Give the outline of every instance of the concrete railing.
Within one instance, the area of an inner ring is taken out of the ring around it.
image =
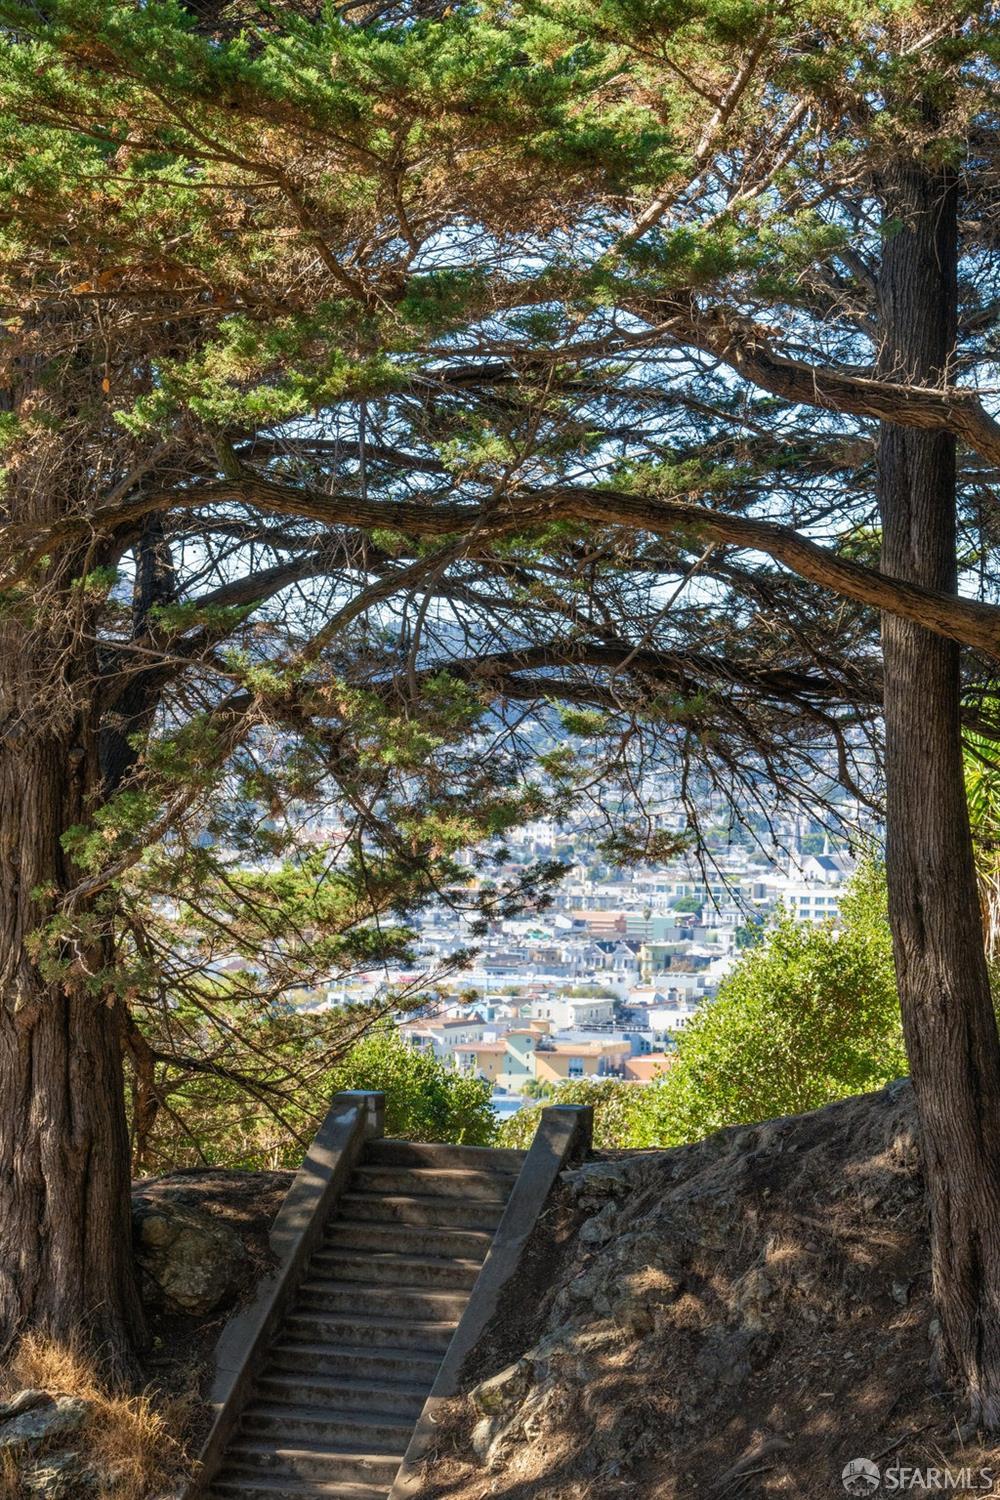
[[[326,1226],[331,1211],[342,1192],[367,1140],[384,1135],[384,1094],[375,1092],[345,1091],[334,1096],[328,1112],[284,1200],[270,1231],[270,1246],[278,1265],[260,1281],[251,1302],[237,1311],[225,1325],[216,1347],[214,1376],[209,1398],[213,1413],[212,1424],[201,1452],[198,1472],[186,1492],[185,1500],[198,1500],[210,1484],[249,1397],[267,1349],[283,1321]]]
[[[512,1191],[490,1249],[446,1353],[431,1392],[426,1401],[389,1496],[389,1500],[417,1500],[422,1487],[421,1467],[432,1452],[444,1403],[461,1392],[462,1367],[497,1310],[502,1293],[517,1270],[522,1254],[561,1170],[591,1149],[594,1116],[591,1106],[552,1106],[542,1109],[540,1123]]]

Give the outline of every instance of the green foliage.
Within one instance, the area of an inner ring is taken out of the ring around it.
[[[906,1072],[881,869],[872,863],[861,866],[843,903],[840,925],[808,926],[786,916],[741,958],[713,1003],[706,1006],[681,1034],[671,1066],[648,1086],[614,1080],[572,1080],[555,1086],[546,1103],[583,1103],[595,1108],[595,1145],[601,1149],[674,1146],[701,1138],[719,1128],[808,1110],[840,1098],[879,1087]],[[531,1106],[501,1124],[502,1143],[521,1147],[530,1143],[542,1106]]]
[[[716,1000],[701,1011],[679,1037],[675,1064],[664,1078],[644,1090],[631,1145],[673,1145],[696,1139],[724,1126],[805,1111],[843,1097],[879,1087],[906,1072],[882,872],[873,864],[862,865],[842,906],[840,925],[806,926],[784,916],[758,945],[748,950],[723,985]]]
[[[129,1104],[134,1166],[137,1176],[208,1164],[240,1170],[296,1168],[329,1103],[326,1077],[378,1012],[351,1010],[310,1014],[281,1003],[270,1003],[261,995],[251,972],[214,983],[200,974],[159,1005],[137,1005],[138,1022],[129,1042],[134,1061]]]
[[[692,836],[689,832],[677,833],[669,830],[625,824],[602,839],[599,846],[601,852],[609,862],[619,867],[627,867],[645,864],[669,863],[680,853],[691,846]]]
[[[643,1100],[645,1089],[640,1085],[616,1079],[581,1079],[564,1081],[551,1088],[543,1104],[522,1107],[517,1114],[502,1122],[499,1129],[499,1144],[524,1150],[529,1146],[539,1122],[541,1109],[547,1105],[577,1104],[591,1106],[594,1111],[594,1144],[597,1149],[618,1149],[636,1146],[642,1128]]]
[[[978,853],[986,865],[995,863],[997,850],[1000,846],[1000,762],[997,751],[997,743],[994,739],[972,731],[966,731],[963,736],[964,772],[966,796],[971,826]],[[994,704],[988,704],[987,708],[994,709]]]
[[[490,1100],[492,1089],[490,1083],[459,1071],[429,1052],[409,1046],[394,1028],[380,1028],[358,1042],[339,1066],[328,1076],[327,1086],[332,1092],[341,1089],[383,1090],[386,1097],[386,1135],[418,1141],[481,1145],[494,1145],[497,1127]]]
[[[583,737],[601,734],[607,727],[606,716],[596,711],[571,709],[567,707],[559,707],[558,711],[561,724],[564,730],[571,735]]]
[[[821,351],[850,370],[869,369],[867,292],[842,250],[859,235],[862,267],[878,250],[845,197],[899,141],[908,144],[906,68],[943,79],[982,43],[923,26],[919,6],[897,0],[769,7],[766,32],[755,0],[561,0],[398,13],[83,0],[0,1],[0,291],[17,389],[28,366],[46,373],[0,431],[19,494],[1,617],[22,625],[18,642],[51,634],[53,666],[31,664],[32,703],[53,687],[53,723],[80,725],[83,782],[61,844],[76,900],[44,871],[47,928],[32,950],[48,981],[83,984],[135,1016],[136,1131],[151,1150],[183,1119],[195,1151],[292,1152],[364,1018],[299,1015],[286,997],[356,967],[408,957],[411,914],[441,892],[480,920],[545,900],[555,866],[500,877],[504,836],[521,821],[565,810],[612,767],[631,790],[637,723],[688,768],[719,745],[740,786],[750,761],[801,788],[816,727],[787,712],[761,661],[800,671],[806,591],[750,559],[725,565],[681,506],[784,519],[807,530],[817,508],[831,549],[871,561],[866,480],[852,509],[844,472],[865,475],[844,420],[757,396],[716,366],[744,333],[753,347],[790,337],[798,360],[818,315]],[[668,1138],[746,1110],[792,1107],[859,1085],[899,1053],[868,943],[783,925],[751,955],[684,1041]],[[577,743],[529,757],[500,718],[529,692]],[[690,837],[633,826],[631,801],[603,850],[619,864],[672,857]],[[379,1033],[361,1060],[453,1104],[468,1080],[430,1078]],[[990,66],[937,131],[943,153],[989,112]],[[846,605],[837,616],[836,650],[866,677],[872,619]],[[614,483],[620,506],[588,519],[558,514],[568,487]],[[617,1140],[629,1098],[670,1102],[667,1083],[647,1092],[587,1083]],[[321,850],[303,836],[335,802],[346,826]],[[103,779],[104,734],[128,741],[118,784]],[[636,241],[621,241],[635,209],[655,196],[661,209]],[[26,449],[49,436],[67,468],[26,463]],[[717,107],[750,48],[754,65],[731,111]],[[444,1128],[429,1104],[406,1133]],[[831,522],[830,493],[847,496],[843,524]],[[164,596],[142,600],[143,567]],[[920,47],[896,45],[913,17]]]
[[[673,910],[682,914],[693,914],[699,912],[703,904],[700,898],[693,895],[687,895],[676,898],[671,904]]]
[[[966,795],[974,846],[987,955],[995,970],[1000,955],[1000,763],[997,759],[997,742],[984,734],[967,731],[963,737],[964,771]],[[991,695],[985,702],[977,705],[978,711],[995,714],[996,705]]]
[[[537,1100],[548,1100],[553,1091],[553,1084],[549,1081],[531,1077],[526,1080],[521,1088],[522,1095],[526,1098]]]
[[[189,994],[170,1006],[174,1041],[212,1020],[231,1042],[209,1066],[195,1055],[187,1068],[176,1058],[158,1074],[153,1091],[143,1090],[141,1067],[132,1093],[132,1124],[138,1168],[144,1173],[207,1163],[237,1169],[297,1167],[335,1092],[344,1089],[379,1090],[386,1094],[386,1134],[417,1140],[492,1145],[497,1125],[490,1103],[491,1086],[407,1045],[387,1017],[387,1006],[351,1006],[310,1013],[286,1004],[266,1005],[246,994],[239,977],[193,996]]]

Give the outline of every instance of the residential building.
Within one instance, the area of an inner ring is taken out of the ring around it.
[[[520,1092],[529,1080],[553,1084],[569,1079],[621,1076],[633,1045],[625,1038],[590,1040],[554,1040],[544,1028],[548,1023],[536,1023],[529,1027],[513,1028],[503,1037],[493,1042],[476,1042],[455,1048],[457,1065],[511,1092]]]
[[[626,1080],[643,1083],[648,1083],[659,1077],[663,1076],[676,1061],[676,1055],[672,1053],[656,1052],[631,1057],[625,1060],[623,1067],[623,1076]]]
[[[598,996],[578,997],[565,993],[556,995],[550,995],[531,1001],[526,1009],[527,1017],[549,1020],[555,1030],[586,1026],[609,1026],[614,1022],[616,1002],[614,998]]]

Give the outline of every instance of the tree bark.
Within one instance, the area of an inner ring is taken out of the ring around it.
[[[919,1115],[930,1216],[932,1276],[946,1370],[968,1395],[973,1421],[991,1430],[1000,1427],[1000,1048],[987,971],[962,765],[959,646],[908,621],[883,614],[889,906],[905,1036]],[[888,378],[931,386],[944,384],[955,341],[957,301],[957,186],[948,174],[912,160],[898,164],[884,179],[885,212],[896,227],[885,236],[880,281],[881,365]],[[955,438],[945,431],[929,432],[884,423],[879,436],[879,487],[883,534],[883,571],[899,579],[952,593],[957,587]]]
[[[108,1371],[130,1377],[143,1324],[132,1257],[128,1136],[124,1103],[121,1021],[117,998],[103,980],[111,955],[96,912],[86,911],[55,953],[38,945],[39,934],[81,875],[62,843],[67,830],[90,819],[103,790],[93,701],[97,684],[96,634],[85,598],[69,581],[86,571],[86,553],[54,560],[35,573],[35,594],[9,603],[0,619],[0,1356],[29,1330],[62,1342],[89,1343]],[[89,483],[86,458],[76,453],[56,410],[48,427],[32,426],[32,414],[52,398],[27,361],[15,369],[16,382],[0,394],[0,404],[25,416],[30,435],[8,458],[3,509],[7,522],[48,521],[72,501],[76,486]]]
[[[94,962],[94,953],[65,952],[66,976],[53,982],[32,958],[32,940],[52,903],[41,892],[65,889],[68,876],[59,837],[72,818],[79,749],[54,735],[0,754],[0,1230],[0,1349],[29,1329],[60,1341],[87,1340],[110,1369],[127,1376],[143,1323],[132,1263],[128,1137],[125,1118],[120,1030],[116,1008],[102,992],[90,993],[82,972]]]

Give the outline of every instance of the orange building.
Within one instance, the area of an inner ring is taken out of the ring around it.
[[[663,1075],[676,1061],[675,1054],[661,1053],[644,1054],[628,1058],[625,1062],[623,1073],[624,1079],[645,1083]]]

